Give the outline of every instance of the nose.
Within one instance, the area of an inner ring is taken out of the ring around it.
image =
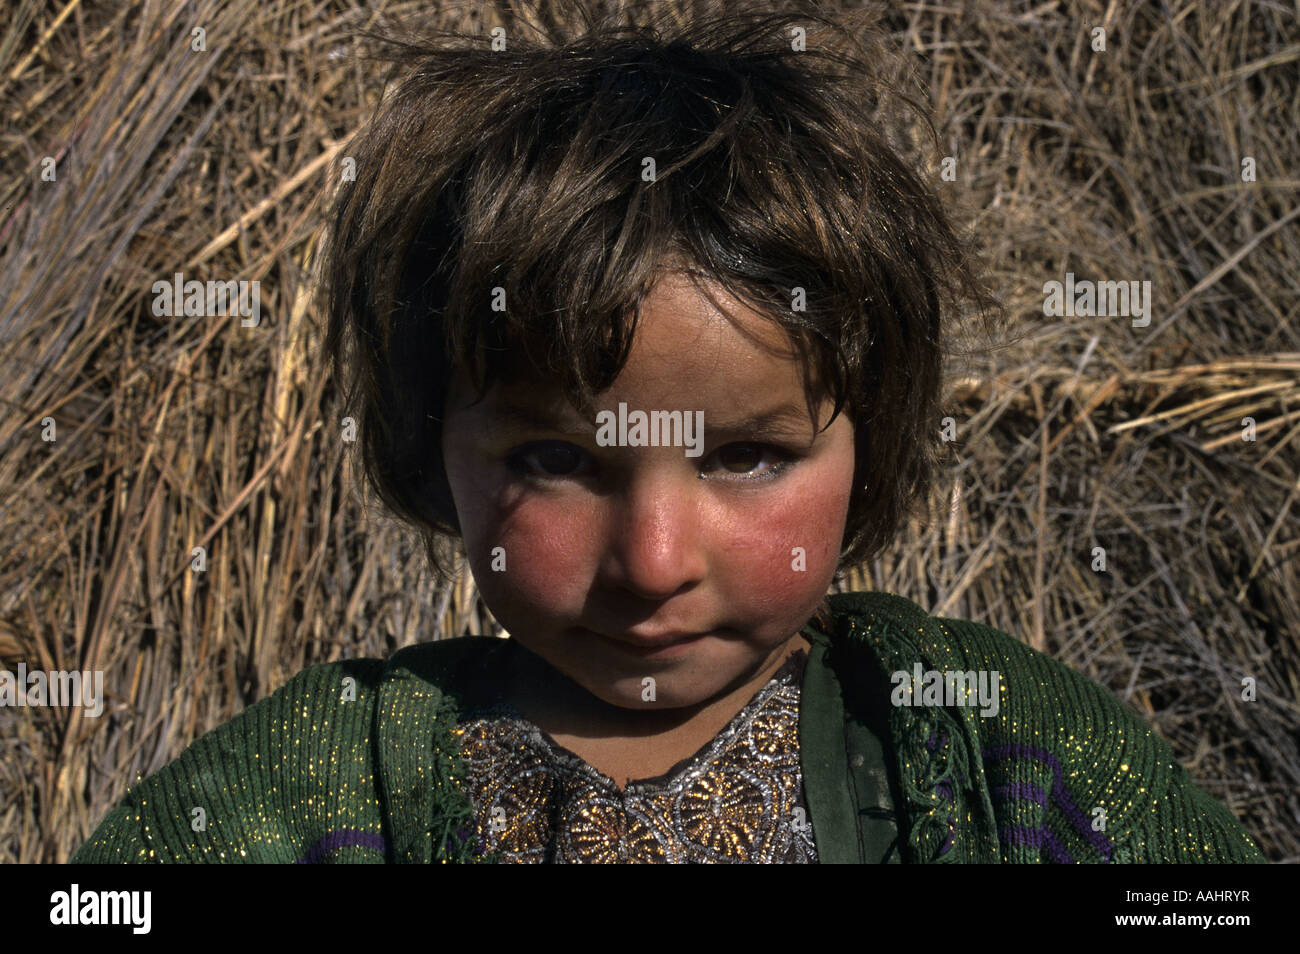
[[[700,499],[678,475],[645,473],[631,480],[617,500],[611,522],[603,567],[606,585],[626,590],[645,600],[662,601],[702,579],[706,569],[704,529]]]

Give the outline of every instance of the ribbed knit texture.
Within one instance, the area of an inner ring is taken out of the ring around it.
[[[993,628],[972,622],[931,617],[904,598],[882,592],[832,595],[835,630],[825,634],[812,623],[804,630],[827,648],[825,669],[816,651],[805,673],[801,743],[818,753],[803,769],[815,840],[822,860],[851,860],[862,837],[851,818],[879,810],[874,802],[846,804],[867,789],[846,723],[844,700],[809,696],[839,682],[847,699],[880,689],[865,673],[914,670],[998,671],[1001,687],[997,716],[983,717],[976,706],[889,707],[890,764],[901,802],[896,807],[905,862],[1263,862],[1257,848],[1228,810],[1195,787],[1164,741],[1105,689]],[[73,858],[72,862],[345,863],[478,861],[472,807],[460,786],[454,728],[470,685],[490,683],[506,641],[482,636],[409,646],[388,660],[354,660],[311,667],[231,721],[204,736],[157,773],[132,787]]]

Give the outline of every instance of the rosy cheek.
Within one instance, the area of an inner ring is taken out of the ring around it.
[[[485,523],[476,545],[477,559],[491,575],[482,585],[485,591],[496,591],[511,602],[537,607],[563,607],[573,589],[582,590],[592,557],[588,551],[595,536],[590,514],[551,500],[522,498],[495,510]]]
[[[744,527],[727,548],[731,551],[727,573],[730,579],[746,588],[751,605],[777,610],[819,598],[835,568],[844,527],[847,493],[818,480],[804,480],[770,502],[749,510],[744,517]]]

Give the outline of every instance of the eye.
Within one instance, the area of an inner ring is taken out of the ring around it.
[[[707,460],[720,466],[702,468],[702,478],[712,469],[721,474],[721,479],[736,482],[763,481],[775,479],[791,466],[797,455],[783,449],[763,443],[735,442],[719,448]],[[563,442],[537,442],[523,447],[511,453],[506,460],[508,468],[525,477],[540,480],[560,480],[587,476],[593,463],[591,456],[582,448]]]
[[[732,443],[719,448],[713,456],[726,474],[739,475],[740,480],[767,480],[774,479],[791,465],[793,455],[770,445],[759,443]],[[747,476],[766,459],[773,461],[767,467],[756,475]]]
[[[553,477],[557,478],[575,476],[578,470],[588,458],[587,453],[574,445],[558,442],[542,442],[526,446],[515,452],[507,459],[507,464],[511,469],[529,476],[535,476],[543,478]]]

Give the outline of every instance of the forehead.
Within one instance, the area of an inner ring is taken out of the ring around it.
[[[674,269],[665,271],[644,301],[638,327],[642,358],[671,358],[684,364],[675,366],[683,375],[702,362],[707,363],[730,357],[753,363],[758,360],[767,371],[780,370],[798,373],[797,354],[785,330],[773,320],[744,304],[715,282]]]
[[[790,418],[795,407],[804,422],[809,420],[804,387],[805,370],[787,332],[772,319],[751,309],[712,281],[697,282],[679,269],[665,269],[642,303],[628,360],[611,386],[597,398],[597,407],[615,406],[621,401],[640,409],[700,410],[717,419],[750,417],[757,414]],[[475,408],[488,415],[505,414],[523,420],[576,420],[574,410],[555,383],[521,371],[526,362],[515,362],[513,375],[490,390]],[[463,376],[458,374],[449,395],[448,411],[465,407],[469,392]]]

